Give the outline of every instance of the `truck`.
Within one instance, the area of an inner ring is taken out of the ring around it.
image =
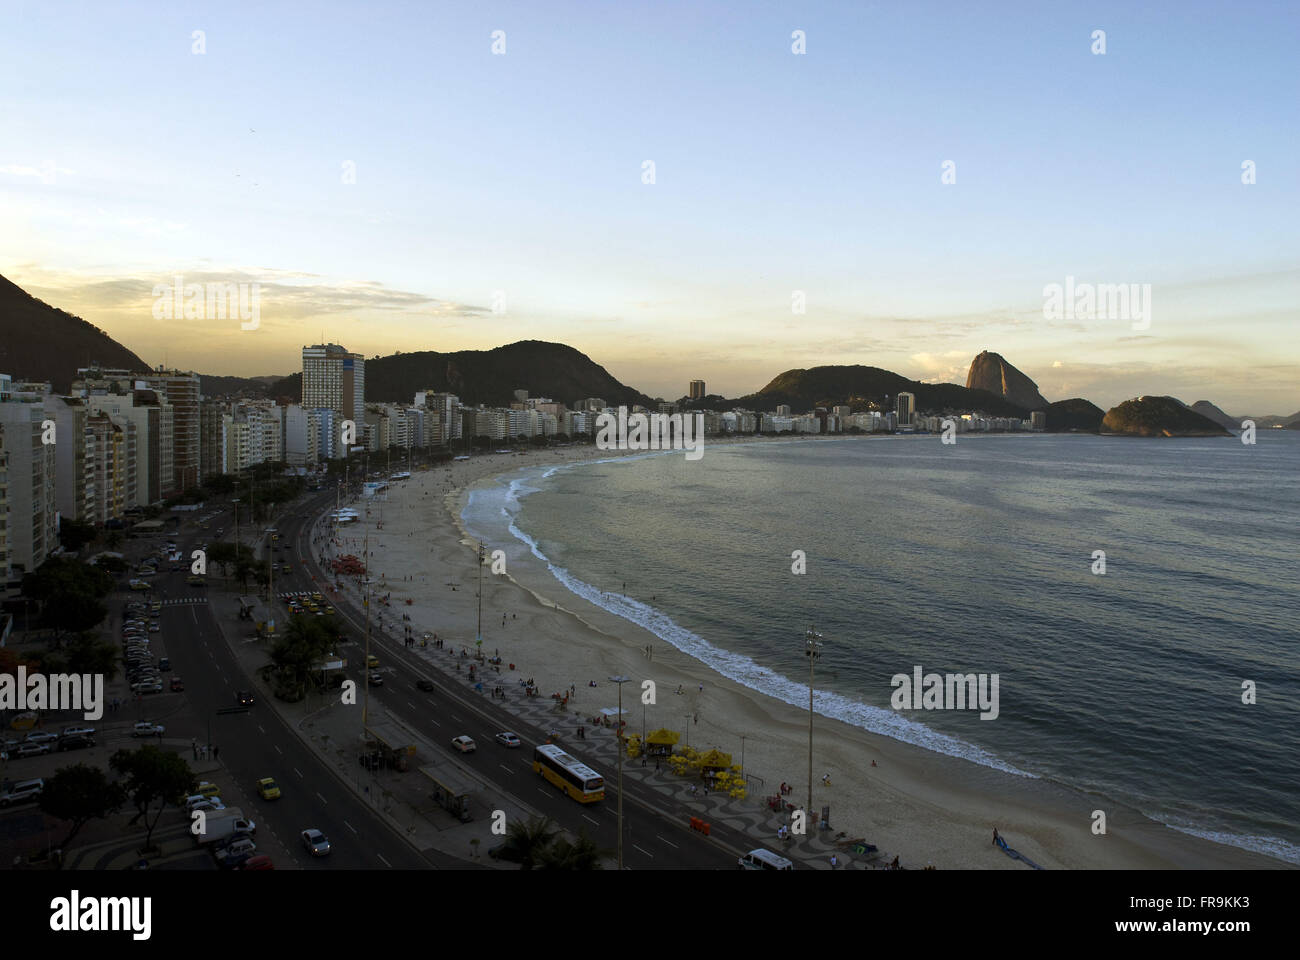
[[[238,832],[253,833],[255,829],[254,823],[244,817],[241,808],[234,807],[218,811],[208,816],[203,833],[194,835],[195,845],[204,846],[226,839]]]

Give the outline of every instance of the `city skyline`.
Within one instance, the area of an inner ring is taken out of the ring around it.
[[[287,375],[304,343],[345,342],[367,357],[422,350],[487,349],[526,338],[566,342],[647,394],[675,397],[689,374],[732,398],[758,389],[783,370],[836,362],[879,366],[922,381],[961,382],[971,356],[994,349],[1032,377],[1051,401],[1082,395],[1104,408],[1141,393],[1210,400],[1233,413],[1293,413],[1300,349],[1290,334],[1297,289],[1294,157],[1294,106],[1283,83],[1295,13],[1262,5],[1253,17],[1198,2],[1155,15],[1104,4],[1085,11],[1029,8],[1007,19],[940,5],[927,18],[836,3],[814,11],[756,9],[742,24],[724,6],[632,6],[596,11],[573,6],[559,31],[551,9],[446,10],[435,25],[404,7],[376,7],[361,23],[334,6],[309,19],[287,10],[259,11],[254,35],[245,5],[198,17],[162,6],[129,27],[112,10],[85,10],[75,22],[25,3],[0,48],[10,135],[0,156],[0,272],[45,301],[87,318],[149,361],[216,375]],[[153,319],[154,288],[178,275],[187,282],[260,284],[261,324]],[[1151,284],[1152,308],[1146,321],[1046,319],[1044,288],[1074,279],[1086,284]],[[1096,29],[1106,30],[1106,53],[1094,53]],[[1219,58],[1219,49],[1250,50],[1250,57]]]

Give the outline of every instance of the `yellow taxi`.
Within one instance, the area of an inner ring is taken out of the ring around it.
[[[258,792],[262,799],[269,800],[280,798],[281,794],[280,789],[273,778],[265,778],[258,781]]]
[[[372,669],[379,667],[379,661],[377,657],[373,655],[368,655],[366,661],[367,668]]]

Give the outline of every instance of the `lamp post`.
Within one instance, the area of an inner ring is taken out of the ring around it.
[[[805,653],[809,660],[810,677],[809,682],[809,732],[807,816],[811,818],[813,807],[813,690],[814,665],[820,654],[822,635],[818,633],[810,625],[805,636]]]
[[[631,678],[620,675],[610,677],[609,680],[618,686],[618,722],[616,726],[616,734],[618,754],[618,803],[617,808],[618,832],[617,853],[619,870],[623,870],[623,799],[622,766],[623,753],[622,726],[621,686]]]

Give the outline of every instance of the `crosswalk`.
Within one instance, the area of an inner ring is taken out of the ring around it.
[[[182,598],[166,599],[161,601],[164,606],[169,605],[204,604],[208,602],[207,597],[190,597],[188,598]]]

